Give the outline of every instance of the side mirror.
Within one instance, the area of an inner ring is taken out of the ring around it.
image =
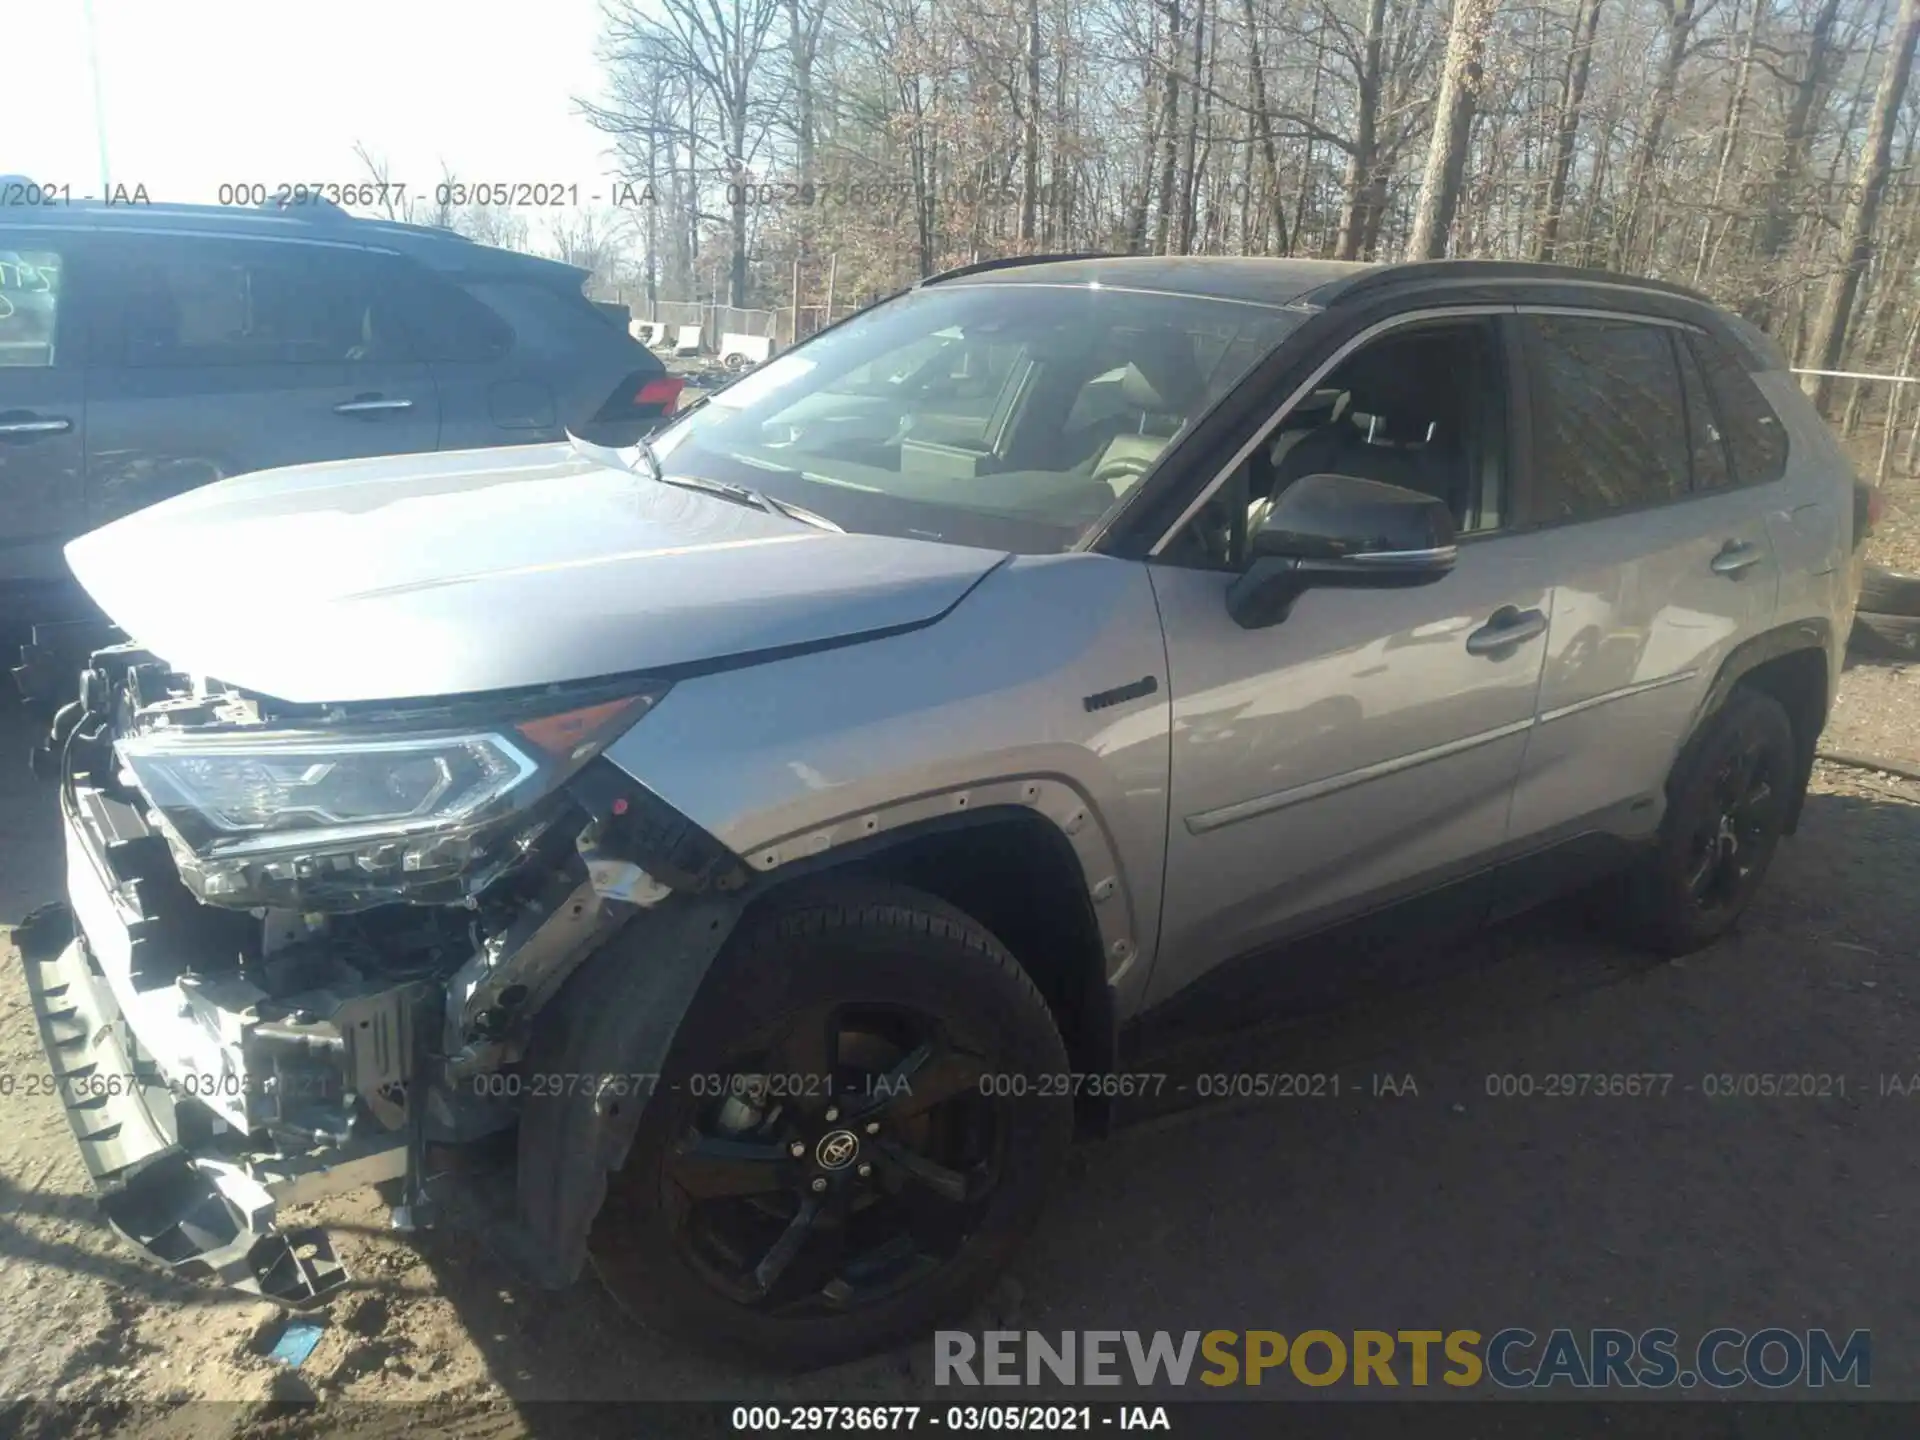
[[[1297,596],[1314,587],[1391,588],[1431,584],[1450,572],[1456,560],[1455,529],[1450,507],[1436,497],[1390,484],[1344,475],[1322,473],[1303,477],[1284,491],[1250,538],[1251,563],[1227,590],[1228,613],[1244,628],[1260,628],[1284,620]]]

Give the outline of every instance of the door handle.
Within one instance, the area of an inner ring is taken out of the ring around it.
[[[390,399],[374,395],[365,395],[333,406],[334,412],[342,415],[373,414],[409,410],[413,404],[412,399],[400,398]]]
[[[1547,615],[1537,609],[1521,610],[1513,606],[1504,606],[1495,612],[1483,626],[1468,635],[1465,646],[1469,653],[1478,656],[1492,655],[1544,634],[1548,627]]]
[[[0,422],[0,435],[23,435],[65,433],[72,429],[71,419],[61,417],[49,418]]]
[[[1711,561],[1711,568],[1717,574],[1736,579],[1741,572],[1760,562],[1764,557],[1760,547],[1748,542],[1728,541]]]

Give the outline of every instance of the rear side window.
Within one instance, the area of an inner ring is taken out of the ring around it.
[[[1743,485],[1767,484],[1782,477],[1789,446],[1783,425],[1737,356],[1718,340],[1704,335],[1692,335],[1688,339],[1698,359],[1727,441],[1736,483]]]
[[[377,258],[362,252],[323,246],[179,236],[114,239],[102,245],[102,281],[109,300],[103,312],[105,358],[134,369],[384,362],[412,359],[412,349]]]
[[[1533,403],[1534,454],[1547,521],[1579,520],[1682,498],[1689,490],[1689,450],[1680,379],[1666,329],[1631,321],[1580,317],[1523,315]]]
[[[57,322],[61,298],[61,254],[47,249],[15,249],[0,240],[0,367],[50,367],[55,363]]]

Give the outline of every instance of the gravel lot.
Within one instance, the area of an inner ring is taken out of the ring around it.
[[[1882,1076],[1920,1076],[1915,962],[1920,952],[1920,782],[1822,764],[1797,838],[1785,843],[1767,887],[1738,933],[1706,953],[1656,969],[1584,927],[1572,906],[1534,915],[1461,948],[1411,958],[1417,984],[1361,995],[1338,1009],[1207,1041],[1141,1068],[1339,1072],[1343,1098],[1206,1105],[1136,1118],[1113,1140],[1081,1149],[1038,1237],[973,1327],[1235,1329],[1671,1326],[1688,1339],[1715,1325],[1872,1328],[1875,1398],[1920,1398],[1920,1265],[1909,1242],[1920,1185],[1920,1100],[1881,1094]],[[634,1325],[589,1281],[560,1296],[513,1292],[506,1270],[457,1230],[397,1243],[372,1197],[345,1197],[316,1208],[356,1278],[305,1366],[290,1373],[250,1352],[274,1308],[153,1273],[95,1221],[87,1181],[57,1105],[20,1089],[45,1068],[12,956],[0,969],[0,1077],[15,1076],[0,1142],[0,1397],[61,1398],[79,1409],[18,1412],[43,1433],[160,1433],[162,1415],[145,1402],[209,1398],[250,1403],[178,1412],[197,1428],[246,1429],[271,1395],[421,1402],[362,1411],[356,1428],[441,1428],[483,1437],[543,1427],[517,1403],[545,1399],[775,1398],[940,1403],[926,1344],[807,1378],[772,1378],[714,1360]],[[12,920],[61,890],[52,795],[10,757],[0,767],[0,919]],[[1920,764],[1920,667],[1851,667],[1825,743]],[[1489,1099],[1487,1075],[1572,1071],[1671,1073],[1665,1098]],[[1731,1072],[1844,1075],[1844,1099],[1707,1099],[1701,1078]],[[0,757],[23,756],[28,734],[17,709],[0,710]],[[1418,1095],[1366,1097],[1373,1074],[1414,1077]]]

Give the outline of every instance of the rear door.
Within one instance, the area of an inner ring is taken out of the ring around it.
[[[95,525],[224,476],[287,465],[435,449],[440,409],[431,375],[399,319],[391,257],[342,244],[175,234],[113,234],[96,237],[103,291],[93,333],[87,438],[89,518]]]
[[[1533,518],[1555,577],[1539,716],[1515,795],[1511,830],[1516,841],[1548,839],[1593,830],[1630,834],[1653,829],[1663,812],[1663,781],[1726,652],[1765,626],[1774,611],[1779,573],[1761,499],[1728,483],[1728,446],[1704,391],[1688,327],[1660,319],[1528,308],[1520,317],[1530,398]]]
[[[60,546],[85,528],[83,475],[85,423],[84,333],[73,304],[70,263],[74,247],[72,234],[23,228],[0,231],[0,583],[59,579],[67,573]]]

